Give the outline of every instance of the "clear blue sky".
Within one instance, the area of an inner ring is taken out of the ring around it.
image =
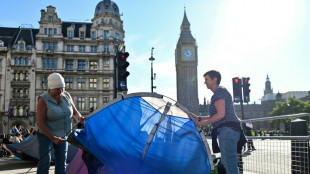
[[[154,47],[154,71],[157,75],[154,85],[158,87],[153,91],[176,99],[175,57],[174,53],[180,32],[180,26],[183,18],[185,5],[188,19],[191,24],[191,31],[197,42],[198,48],[198,80],[199,98],[201,104],[205,96],[209,100],[212,94],[205,86],[202,75],[207,71],[211,69],[219,70],[222,74],[222,84],[232,93],[232,77],[250,77],[251,103],[255,101],[259,103],[264,91],[266,76],[269,75],[274,93],[292,91],[310,91],[310,85],[310,4],[309,0],[210,0],[114,0],[119,7],[124,25],[126,50],[130,53],[129,60],[130,64],[129,68],[130,74],[128,81],[129,92],[142,92],[151,90],[150,69],[151,65],[149,59],[151,52],[151,48]],[[0,27],[17,27],[23,24],[32,24],[34,28],[39,28],[40,10],[49,5],[55,6],[59,17],[64,21],[82,21],[91,20],[94,16],[95,8],[99,0],[7,0],[1,2],[0,13]]]

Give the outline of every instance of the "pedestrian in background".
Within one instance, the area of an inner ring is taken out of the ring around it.
[[[217,136],[219,140],[219,146],[221,154],[221,161],[225,168],[227,174],[238,174],[239,172],[238,166],[237,145],[240,138],[241,133],[245,141],[244,143],[240,143],[240,153],[243,145],[246,141],[242,130],[241,128],[240,121],[235,112],[231,94],[227,90],[225,87],[219,86],[221,81],[221,75],[218,71],[212,70],[207,72],[203,75],[204,77],[206,86],[214,93],[211,99],[211,103],[209,107],[210,117],[199,117],[192,113],[190,113],[196,125],[200,127],[204,125],[209,125],[210,123],[213,127],[212,134],[212,147],[214,153],[219,152],[217,141]]]
[[[65,85],[64,78],[58,73],[53,73],[48,76],[48,90],[39,96],[37,107],[37,137],[39,145],[39,155],[40,159],[38,165],[37,174],[43,174],[48,173],[50,167],[51,157],[50,150],[53,146],[55,154],[55,173],[60,174],[65,174],[66,163],[68,146],[67,136],[70,132],[72,128],[72,116],[76,117],[79,121],[84,125],[85,119],[77,110],[69,93],[65,91]]]
[[[247,124],[246,122],[246,129],[245,131],[247,136],[255,136],[255,132],[253,130],[253,126],[252,122],[248,122]],[[249,139],[247,143],[247,146],[248,150],[256,150],[254,146],[253,141],[252,139]]]

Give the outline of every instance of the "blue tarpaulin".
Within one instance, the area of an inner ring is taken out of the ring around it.
[[[78,130],[73,133],[76,139],[107,167],[110,173],[117,173],[121,174],[132,173],[136,174],[155,173],[165,174],[168,173],[202,173],[209,174],[211,169],[206,145],[202,139],[194,123],[181,108],[174,104],[168,106],[168,102],[161,98],[150,96],[151,97],[137,95],[112,102],[104,107],[97,109],[92,116],[87,119],[83,130]]]

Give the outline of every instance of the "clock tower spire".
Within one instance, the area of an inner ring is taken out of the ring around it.
[[[175,54],[176,75],[177,89],[177,101],[179,102],[187,108],[193,113],[198,114],[199,103],[198,100],[197,65],[198,64],[197,47],[195,38],[193,37],[191,33],[189,20],[188,19],[184,8],[184,15],[182,23],[180,28],[181,30],[180,36],[176,47]]]

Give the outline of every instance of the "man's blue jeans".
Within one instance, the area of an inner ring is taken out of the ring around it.
[[[218,136],[220,149],[221,151],[221,159],[223,165],[224,165],[227,174],[239,174],[238,165],[237,145],[238,142],[240,138],[240,131],[238,131],[228,127],[222,127],[217,129]]]
[[[55,145],[48,137],[41,133],[37,133],[37,137],[39,146],[39,156],[40,158],[37,170],[37,174],[48,174],[49,172],[50,165],[51,159],[51,153],[52,147],[54,148],[55,162],[56,160],[55,167],[55,173],[58,174],[65,174],[66,172],[66,161],[68,148],[68,144],[69,143],[65,142],[59,145]]]

